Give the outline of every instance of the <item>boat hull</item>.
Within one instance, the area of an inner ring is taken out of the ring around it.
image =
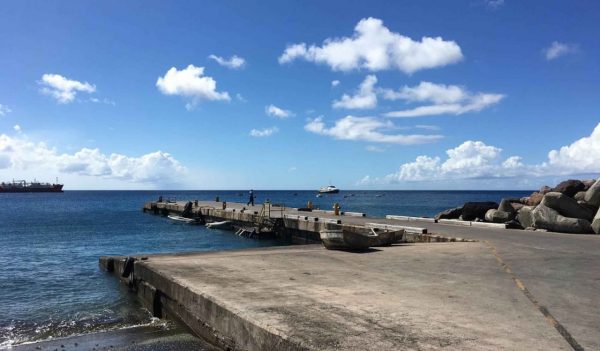
[[[344,230],[328,230],[320,232],[320,237],[324,246],[328,249],[349,250],[365,250],[372,246],[373,243],[369,236]]]
[[[369,236],[372,241],[372,246],[389,246],[401,240],[402,240],[404,233],[404,229],[396,231],[376,231],[374,236]]]
[[[195,219],[189,218],[173,215],[168,215],[168,218],[176,222],[180,223],[193,224],[197,223],[197,221]]]
[[[223,221],[221,222],[217,222],[207,223],[205,226],[210,229],[218,229],[229,230],[233,228],[232,223],[233,222],[227,221]]]
[[[349,250],[364,250],[370,247],[383,246],[389,246],[401,240],[405,230],[391,231],[378,231],[372,230],[368,233],[364,233],[345,230],[326,230],[320,232],[320,237],[324,246],[328,249]]]

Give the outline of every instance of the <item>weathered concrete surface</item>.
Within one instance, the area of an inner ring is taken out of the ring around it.
[[[600,237],[595,235],[580,235],[525,231],[512,229],[485,229],[434,224],[427,224],[429,232],[477,240],[490,243],[509,266],[514,273],[524,284],[541,305],[548,309],[582,347],[587,350],[600,350],[600,300],[597,295],[600,290],[600,255]]]
[[[136,262],[135,277],[153,285],[170,299],[174,299],[198,320],[199,325],[208,324],[236,349],[261,350],[276,349],[343,350],[431,350],[435,349],[470,350],[524,349],[531,350],[569,350],[570,346],[517,287],[484,243],[432,244],[399,245],[362,253],[328,251],[319,246],[310,246],[197,254],[149,256],[148,260]]]
[[[432,235],[439,234],[447,238],[460,238],[476,240],[492,245],[504,260],[537,300],[540,306],[545,307],[570,334],[577,343],[587,350],[600,350],[600,299],[598,295],[600,286],[600,235],[579,235],[544,232],[537,232],[509,229],[479,228],[417,221],[414,217],[408,220],[349,217],[341,217],[343,224],[362,225],[375,222],[385,224],[425,227]],[[323,218],[341,218],[334,216],[327,216],[319,215]]]

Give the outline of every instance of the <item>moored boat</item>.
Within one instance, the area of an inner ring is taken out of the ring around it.
[[[232,228],[232,222],[230,221],[219,221],[221,222],[217,222],[207,223],[205,226],[210,229],[223,229],[227,230]]]
[[[320,237],[324,246],[328,249],[349,250],[364,250],[370,247],[383,246],[389,246],[399,241],[402,237],[404,233],[403,229],[395,231],[390,231],[371,229],[365,233],[359,231],[355,231],[339,229],[333,229],[329,230],[324,230],[320,232]]]
[[[171,214],[167,216],[169,217],[168,218],[176,222],[190,224],[197,223],[197,221],[196,219],[188,218],[176,215]]]
[[[404,229],[393,231],[389,231],[383,230],[385,231],[375,229],[371,229],[371,235],[369,235],[372,241],[372,246],[389,246],[401,240],[404,234]]]
[[[345,230],[335,229],[330,230],[324,230],[320,232],[320,237],[324,246],[329,249],[365,250],[372,246],[372,241],[369,236],[358,233]]]

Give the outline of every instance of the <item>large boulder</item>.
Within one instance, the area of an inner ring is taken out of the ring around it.
[[[500,203],[497,210],[506,212],[513,213],[515,210],[512,205],[513,201],[515,203],[520,203],[520,199],[508,198],[504,198]]]
[[[573,197],[575,200],[580,201],[584,201],[585,199],[585,197],[586,191],[578,191]]]
[[[533,227],[533,216],[532,212],[534,208],[533,206],[523,206],[518,212],[516,219],[521,225],[524,228]]]
[[[579,180],[569,179],[571,180],[567,180],[560,183],[550,191],[554,192],[558,192],[570,197],[573,197],[577,192],[582,191],[586,188],[585,187],[584,183]]]
[[[513,212],[502,211],[500,210],[494,209],[490,209],[486,212],[485,217],[485,221],[487,222],[498,223],[504,223],[509,221],[513,219],[515,217],[514,216]]]
[[[584,201],[577,201],[578,204],[583,207],[586,208],[593,213],[596,213],[598,209],[598,207],[592,205]]]
[[[460,217],[462,213],[462,207],[456,207],[458,208],[453,208],[445,210],[439,213],[433,217],[437,220],[442,219],[456,219]]]
[[[540,194],[545,195],[547,193],[552,191],[552,188],[546,185],[545,185],[541,187],[539,191]]]
[[[516,212],[520,210],[523,206],[525,206],[524,204],[519,202],[519,203],[514,202],[512,203],[511,204],[511,205],[514,211]]]
[[[507,229],[525,229],[519,222],[514,219],[513,219],[504,223]]]
[[[592,219],[595,213],[588,208],[582,206],[578,204],[576,200],[564,194],[556,192],[550,192],[545,195],[541,203],[543,205],[551,208],[557,211],[562,215],[567,217],[584,219],[588,220]]]
[[[553,209],[542,204],[540,204],[532,211],[533,219],[533,227],[540,229],[544,229],[555,232],[572,233],[583,234],[592,232],[591,223],[585,219],[571,218],[563,216]]]
[[[586,191],[585,200],[586,202],[594,206],[599,207],[600,207],[600,179],[599,179]]]
[[[584,185],[585,186],[584,191],[586,191],[597,181],[593,179],[589,179],[587,180],[582,180],[582,182]]]
[[[533,192],[528,198],[526,202],[526,205],[531,206],[536,206],[540,204],[542,200],[544,195],[538,192]]]
[[[600,209],[599,209],[594,218],[591,225],[594,232],[594,233],[599,234],[600,234]]]
[[[468,221],[474,221],[477,217],[481,219],[485,217],[486,212],[490,209],[498,209],[499,204],[495,202],[468,202],[463,205],[462,210],[461,216],[463,220]]]

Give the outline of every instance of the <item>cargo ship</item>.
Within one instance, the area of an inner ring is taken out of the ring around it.
[[[41,183],[34,180],[33,182],[27,182],[23,180],[19,180],[17,181],[13,180],[12,182],[4,182],[0,183],[0,193],[26,193],[49,192],[57,192],[55,193],[63,192],[63,184],[58,184],[58,179],[56,183],[51,184],[49,183]]]

